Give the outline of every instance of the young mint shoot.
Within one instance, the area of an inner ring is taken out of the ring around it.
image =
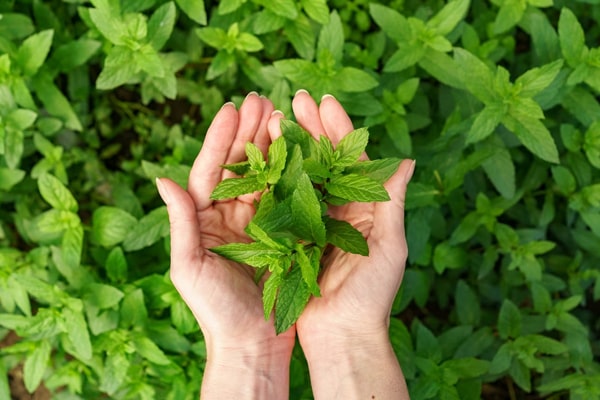
[[[270,144],[266,161],[260,151],[252,142],[246,145],[247,161],[222,166],[241,177],[226,179],[219,183],[210,196],[215,200],[234,198],[244,194],[261,192],[260,200],[256,204],[256,214],[244,230],[253,241],[249,243],[231,243],[211,248],[213,252],[231,260],[257,268],[255,280],[259,282],[268,270],[270,274],[264,283],[263,292],[264,315],[267,320],[274,309],[276,333],[282,333],[296,322],[311,297],[321,295],[318,280],[321,265],[320,261],[326,247],[332,245],[344,251],[365,256],[370,253],[364,236],[348,222],[331,218],[327,212],[329,205],[341,205],[351,202],[387,201],[390,197],[383,185],[399,167],[400,159],[385,159],[369,161],[359,160],[368,143],[369,135],[366,128],[356,129],[343,138],[335,148],[327,137],[321,136],[318,141],[296,123],[285,120],[281,122],[282,136]]]

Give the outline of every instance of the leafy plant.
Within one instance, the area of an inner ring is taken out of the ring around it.
[[[359,161],[368,143],[368,131],[364,128],[355,130],[343,138],[335,148],[329,139],[323,135],[318,142],[296,123],[283,120],[282,125],[282,136],[269,145],[267,162],[259,149],[252,142],[246,145],[247,161],[222,166],[243,177],[225,179],[217,185],[211,195],[212,200],[220,200],[258,192],[262,193],[254,217],[244,229],[253,241],[249,243],[232,243],[210,248],[214,252],[235,261],[257,268],[255,280],[259,281],[268,270],[269,274],[264,283],[263,300],[265,319],[269,319],[274,307],[276,333],[282,333],[295,323],[311,296],[321,296],[317,280],[322,255],[328,245],[336,246],[347,252],[368,256],[368,245],[362,234],[349,223],[326,216],[327,205],[341,205],[353,201],[368,202],[389,200],[389,196],[382,184],[397,170],[400,159],[384,159],[373,161]]]

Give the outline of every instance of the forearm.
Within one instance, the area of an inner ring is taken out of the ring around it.
[[[346,400],[359,399],[400,400],[409,399],[408,393],[404,377],[386,332],[382,332],[375,337],[335,338],[329,338],[311,345],[307,355],[313,391],[316,400],[348,399]]]
[[[255,353],[252,349],[221,349],[208,352],[206,365],[203,378],[200,396],[202,400],[221,399],[238,399],[243,400],[262,399],[287,400],[289,395],[289,370],[291,351],[286,350],[273,352],[268,354]],[[267,347],[265,349],[272,350]]]

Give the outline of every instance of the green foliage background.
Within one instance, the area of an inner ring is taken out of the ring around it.
[[[317,98],[330,92],[344,104],[357,126],[371,127],[370,157],[410,157],[417,160],[417,171],[409,188],[406,225],[410,254],[405,279],[392,311],[391,337],[414,399],[525,398],[600,398],[600,182],[600,49],[600,0],[400,0],[373,2],[362,0],[226,0],[221,2],[144,0],[7,0],[0,3],[0,339],[0,398],[7,398],[21,365],[25,387],[32,393],[42,383],[56,398],[197,399],[205,357],[204,342],[193,317],[168,280],[168,218],[153,183],[155,176],[169,176],[183,185],[211,118],[226,99],[240,103],[247,91],[258,90],[289,116],[292,93],[303,87]],[[298,348],[292,362],[291,399],[312,398],[306,365]]]

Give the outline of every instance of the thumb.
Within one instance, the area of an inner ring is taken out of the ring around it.
[[[156,183],[158,191],[161,197],[166,204],[169,216],[171,237],[171,276],[176,284],[175,280],[183,272],[186,266],[192,265],[192,261],[200,255],[201,246],[200,245],[201,234],[195,205],[190,195],[177,184],[171,180],[166,178],[156,178]]]
[[[390,246],[390,250],[396,250],[406,247],[406,241],[404,227],[404,218],[405,198],[407,186],[413,174],[415,165],[415,160],[406,159],[402,161],[397,171],[384,185],[390,196],[390,201],[377,203],[376,202],[374,218],[374,229],[373,234],[382,244]]]

